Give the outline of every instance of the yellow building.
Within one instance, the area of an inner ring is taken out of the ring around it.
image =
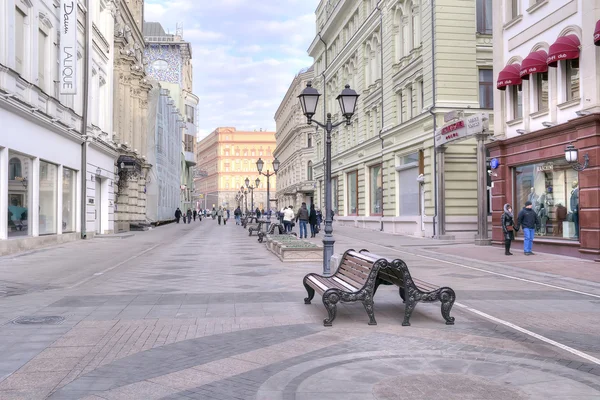
[[[197,207],[201,209],[222,206],[233,210],[239,205],[246,208],[245,199],[241,202],[236,201],[236,196],[248,177],[253,186],[256,178],[260,178],[260,186],[253,191],[254,208],[267,209],[267,184],[266,177],[259,175],[255,162],[260,158],[264,161],[263,172],[272,171],[273,152],[276,144],[275,132],[257,131],[238,131],[232,127],[219,127],[196,145],[197,174],[195,185],[198,202]],[[275,175],[270,180],[270,193],[272,200],[275,196],[276,188]],[[252,205],[252,193],[248,190],[247,199],[247,206],[249,210]],[[273,202],[270,207],[275,211],[277,205]]]

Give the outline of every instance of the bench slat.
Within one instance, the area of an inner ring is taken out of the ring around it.
[[[366,270],[371,270],[373,265],[373,262],[363,259],[365,258],[361,258],[354,256],[349,256],[345,258],[350,262],[356,265],[361,267]]]
[[[343,263],[346,267],[346,269],[350,269],[365,275],[368,276],[372,268],[373,267],[365,267],[361,265],[355,263],[351,260],[344,260]]]
[[[331,288],[336,288],[343,291],[349,291],[346,287],[332,279],[333,278],[317,276],[313,276],[322,286],[320,287],[325,287],[324,291]]]
[[[365,283],[361,283],[354,280],[344,275],[339,274],[334,277],[343,281],[347,284],[354,288],[353,290],[355,291],[363,287]]]
[[[360,283],[364,283],[368,277],[368,275],[361,271],[359,271],[350,267],[345,264],[341,264],[338,270],[339,272],[340,273],[348,276]]]
[[[348,289],[354,292],[357,292],[360,288],[361,287],[356,287],[346,282],[338,277],[333,276],[335,277],[331,278],[344,286]]]
[[[311,283],[317,286],[315,289],[318,288],[322,290],[323,292],[327,290],[328,289],[330,289],[322,283],[313,276],[309,276],[308,279],[309,283]],[[312,284],[311,286],[313,286]]]

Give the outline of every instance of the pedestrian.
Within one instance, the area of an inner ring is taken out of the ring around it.
[[[230,217],[230,210],[228,209],[224,210],[226,211],[226,215],[224,220],[224,224],[226,224],[226,222]]]
[[[217,212],[214,206],[212,209],[212,217],[213,221],[215,219],[217,215]]]
[[[193,214],[190,208],[188,208],[187,213],[187,222],[188,224],[191,223],[192,218]]]
[[[296,217],[296,221],[299,222],[300,236],[300,238],[307,238],[307,225],[309,221],[309,212],[307,208],[307,206],[305,202],[303,202],[298,212]]]
[[[195,222],[198,215],[198,213],[196,209],[194,209],[193,212],[193,219]]]
[[[320,230],[323,219],[323,216],[321,210],[317,210],[317,217],[318,227]]]
[[[175,215],[176,221],[179,225],[180,221],[182,214],[181,210],[178,207],[175,212]]]
[[[532,201],[526,201],[525,206],[518,214],[517,226],[517,230],[521,227],[523,227],[524,239],[524,255],[535,255],[532,251],[532,247],[535,233],[536,229],[540,229],[540,220],[536,212],[532,208]]]
[[[295,216],[293,211],[292,206],[288,206],[288,208],[284,208],[284,213],[283,222],[285,229],[286,233],[288,233],[292,231],[292,224]]]
[[[309,216],[309,220],[311,231],[311,238],[315,237],[318,231],[317,222],[318,224],[317,213],[314,204],[311,204],[310,209]]]
[[[218,220],[218,224],[221,225],[221,221],[223,216],[223,210],[221,205],[216,213],[216,215]]]
[[[261,215],[260,209],[257,207],[255,211],[255,212],[257,219],[259,219]]]
[[[504,212],[501,217],[502,228],[503,230],[505,242],[505,255],[513,255],[510,251],[511,243],[514,239],[515,231],[517,230],[514,223],[514,219],[513,210],[510,204],[504,204]]]
[[[284,223],[284,219],[286,207],[284,205],[280,211],[280,222],[282,225],[286,225]]]
[[[234,211],[234,216],[236,221],[236,225],[240,225],[241,223],[241,216],[242,212],[240,208],[240,206],[238,206]]]

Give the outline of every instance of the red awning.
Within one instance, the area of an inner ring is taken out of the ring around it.
[[[551,67],[557,67],[558,61],[565,60],[578,59],[580,52],[580,40],[575,34],[559,37],[554,44],[551,45],[549,51],[547,61],[547,65]]]
[[[520,69],[521,69],[519,64],[510,64],[503,69],[499,74],[497,84],[497,89],[505,90],[507,86],[511,86],[518,85],[522,84],[522,80],[520,76]]]
[[[596,46],[600,46],[600,20],[598,20],[596,25],[594,35],[594,42]]]
[[[520,76],[523,79],[528,80],[530,74],[547,72],[548,70],[547,60],[548,56],[546,50],[538,50],[538,51],[530,53],[523,61],[521,65]]]

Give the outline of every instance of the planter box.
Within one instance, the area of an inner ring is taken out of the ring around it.
[[[318,261],[322,260],[323,252],[322,246],[316,245],[310,242],[299,239],[292,235],[268,235],[266,244],[268,249],[277,256],[282,262],[295,262]]]

